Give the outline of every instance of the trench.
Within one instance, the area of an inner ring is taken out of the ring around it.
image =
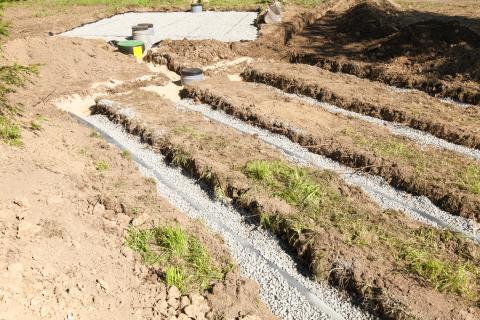
[[[95,129],[109,142],[121,149],[129,151],[142,174],[155,179],[158,193],[165,198],[174,206],[191,218],[201,218],[211,230],[222,235],[225,240],[231,254],[240,267],[242,274],[255,281],[259,284],[262,297],[274,314],[284,319],[375,319],[370,315],[365,313],[345,299],[340,292],[325,283],[319,283],[302,275],[294,259],[284,251],[279,240],[268,232],[245,222],[242,213],[232,207],[212,200],[210,196],[193,180],[183,175],[180,170],[166,165],[163,156],[156,153],[149,147],[139,142],[139,138],[128,134],[119,126],[112,123],[103,115],[84,116],[72,115],[84,124]]]

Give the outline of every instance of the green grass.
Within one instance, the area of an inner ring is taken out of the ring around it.
[[[108,170],[109,168],[109,164],[105,160],[102,160],[98,161],[95,165],[96,170],[101,172],[104,171]]]
[[[467,167],[460,184],[462,188],[467,190],[473,193],[474,194],[480,195],[480,166],[472,164]]]
[[[438,291],[452,293],[474,300],[479,300],[480,270],[480,256],[463,253],[465,241],[459,234],[427,227],[416,229],[397,222],[394,216],[402,213],[386,211],[370,212],[371,208],[361,203],[353,203],[348,196],[343,194],[336,188],[338,184],[331,173],[296,166],[279,161],[256,160],[247,163],[244,169],[246,175],[257,183],[257,188],[263,189],[275,197],[280,198],[296,208],[297,214],[280,215],[273,213],[260,213],[260,224],[273,232],[294,234],[296,239],[305,238],[305,232],[321,234],[326,230],[334,229],[342,235],[345,245],[361,248],[379,248],[377,254],[396,257],[397,268],[419,277]],[[456,248],[454,254],[446,248]],[[400,149],[391,152],[404,152]]]
[[[132,158],[132,157],[131,153],[127,150],[123,150],[121,153],[121,157],[124,159],[131,160]]]
[[[225,273],[227,269],[222,270],[215,266],[210,255],[206,249],[195,236],[189,234],[177,226],[167,226],[141,230],[134,228],[130,228],[127,233],[126,242],[127,246],[136,252],[140,253],[146,264],[154,267],[158,267],[163,274],[166,282],[168,286],[175,285],[184,293],[196,290],[206,289],[214,282],[223,279]]]
[[[12,122],[12,121],[5,117],[0,115],[0,140],[1,140],[6,144],[13,146],[21,146],[23,143],[21,139],[22,138],[21,133],[21,131],[18,125]]]

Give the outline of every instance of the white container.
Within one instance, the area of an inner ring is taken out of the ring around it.
[[[203,11],[203,7],[201,3],[196,3],[191,5],[191,12],[194,13],[199,13]]]
[[[192,83],[197,82],[204,80],[204,76],[202,70],[198,68],[183,68],[181,72],[181,80],[183,85],[188,85]]]
[[[132,36],[133,40],[136,40],[144,42],[145,47],[145,51],[149,50],[152,46],[153,45],[152,40],[149,29],[146,27],[133,26],[135,27],[132,27]]]
[[[147,27],[149,32],[150,37],[151,36],[154,36],[155,32],[154,29],[154,25],[151,23],[141,23],[136,26],[141,27]]]

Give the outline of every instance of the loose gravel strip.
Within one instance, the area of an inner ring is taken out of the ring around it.
[[[401,210],[414,219],[437,227],[444,228],[460,232],[480,244],[480,223],[458,216],[454,216],[440,209],[431,203],[426,197],[416,196],[394,189],[380,177],[357,172],[332,160],[309,151],[285,137],[248,124],[219,110],[214,110],[207,104],[195,104],[192,100],[186,99],[179,102],[178,107],[186,108],[200,112],[206,117],[230,127],[234,128],[242,133],[253,134],[266,143],[275,147],[284,153],[290,160],[307,165],[312,165],[321,169],[331,170],[339,173],[346,182],[359,187],[385,209]]]
[[[480,150],[470,148],[449,142],[445,140],[434,136],[426,132],[408,127],[400,124],[383,120],[351,111],[338,107],[328,103],[321,102],[313,98],[301,95],[286,93],[283,91],[273,87],[269,87],[278,94],[283,95],[287,97],[299,99],[309,104],[320,107],[329,112],[336,114],[341,114],[368,122],[374,124],[386,127],[395,135],[406,137],[414,141],[421,146],[430,146],[455,152],[466,156],[476,160],[480,160]]]
[[[203,191],[195,181],[184,176],[180,170],[167,166],[162,157],[149,148],[139,142],[138,138],[125,133],[120,126],[112,124],[106,117],[99,115],[86,117],[83,121],[97,129],[101,133],[110,141],[122,149],[128,150],[144,175],[154,177],[157,183],[158,192],[175,206],[193,218],[201,218],[214,232],[218,232],[224,237],[232,255],[238,263],[244,275],[256,281],[260,285],[262,297],[271,309],[273,313],[284,319],[374,319],[369,315],[364,313],[344,299],[338,291],[325,283],[317,283],[301,275],[295,262],[282,248],[277,239],[266,232],[244,222],[241,213],[228,206],[212,201],[208,194]]]

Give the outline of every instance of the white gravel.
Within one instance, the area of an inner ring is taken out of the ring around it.
[[[342,294],[325,283],[318,283],[303,276],[295,262],[282,248],[277,239],[265,231],[244,222],[241,213],[226,205],[213,201],[194,181],[182,175],[181,171],[166,165],[162,157],[146,146],[140,143],[139,139],[124,132],[121,127],[113,124],[104,116],[96,115],[80,119],[94,127],[111,142],[121,148],[129,151],[143,173],[156,179],[158,192],[175,206],[192,218],[201,218],[214,232],[218,232],[224,237],[232,255],[240,266],[242,273],[246,276],[254,280],[260,285],[262,297],[274,314],[283,319],[350,319],[360,320],[373,318],[342,298]]]
[[[476,160],[480,160],[480,150],[478,150],[455,144],[434,136],[423,131],[411,128],[407,126],[396,123],[383,120],[344,109],[327,103],[321,102],[313,98],[301,95],[286,93],[276,88],[265,86],[280,94],[291,98],[295,98],[312,105],[320,107],[329,112],[336,114],[341,114],[365,121],[377,125],[386,127],[392,134],[405,137],[412,140],[422,147],[427,146],[452,151]]]
[[[253,134],[266,143],[275,147],[281,151],[291,160],[306,165],[310,165],[322,169],[332,170],[340,174],[346,182],[359,187],[365,192],[384,209],[401,210],[414,219],[437,227],[444,228],[460,232],[480,244],[480,224],[468,219],[450,214],[438,208],[426,197],[416,196],[397,190],[391,186],[380,177],[357,172],[330,159],[311,152],[281,135],[273,134],[266,130],[248,124],[218,110],[214,110],[208,105],[195,103],[187,99],[179,102],[178,106],[201,112],[205,117],[233,128],[243,133]]]

